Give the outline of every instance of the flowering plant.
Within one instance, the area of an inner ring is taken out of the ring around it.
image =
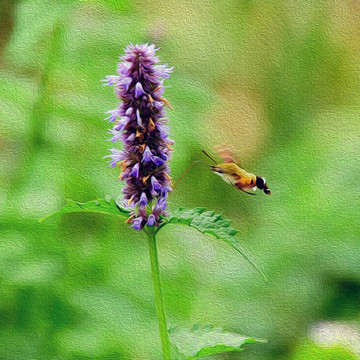
[[[171,213],[166,212],[168,195],[172,190],[168,163],[174,142],[169,138],[169,130],[165,113],[165,106],[171,107],[170,103],[163,97],[165,87],[163,81],[169,77],[173,69],[165,65],[159,65],[159,59],[155,54],[157,50],[154,45],[143,44],[137,45],[130,44],[125,50],[117,69],[117,75],[106,76],[104,85],[114,86],[116,95],[120,101],[115,109],[108,111],[109,115],[106,120],[113,124],[109,132],[113,143],[123,142],[123,150],[113,147],[105,158],[109,158],[109,166],[114,167],[118,166],[121,170],[119,179],[125,182],[123,189],[124,199],[116,200],[109,198],[82,203],[70,200],[57,214],[77,212],[97,212],[115,215],[122,218],[136,230],[141,230],[147,235],[155,299],[155,305],[157,313],[162,347],[163,359],[196,359],[208,355],[231,351],[242,351],[244,344],[262,341],[254,338],[226,332],[219,328],[196,325],[190,329],[180,329],[174,326],[168,331],[163,290],[161,281],[156,241],[157,232],[169,224],[180,224],[192,227],[203,233],[207,233],[228,243],[264,276],[263,274],[242,250],[236,237],[237,230],[230,226],[230,221],[211,211],[206,211],[202,208],[188,209],[181,208]]]

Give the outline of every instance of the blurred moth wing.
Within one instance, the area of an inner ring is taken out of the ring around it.
[[[232,151],[229,146],[223,145],[218,145],[214,148],[215,150],[223,161],[225,162],[223,163],[231,163],[238,164],[238,160],[235,155]]]

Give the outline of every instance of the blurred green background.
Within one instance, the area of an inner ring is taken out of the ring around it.
[[[169,325],[190,326],[195,323],[212,324],[231,331],[268,339],[268,344],[250,345],[241,353],[229,353],[211,359],[284,360],[352,360],[360,358],[360,216],[359,186],[360,180],[360,71],[360,4],[356,0],[304,1],[204,0],[190,1],[72,0],[1,0],[0,5],[0,166],[1,170],[0,217],[0,360],[48,359],[53,360],[155,360],[161,357],[146,241],[144,236],[110,217],[91,214],[67,215],[38,224],[37,219],[56,211],[68,197],[83,202],[108,195],[119,196],[121,187],[116,170],[107,168],[103,158],[110,146],[104,112],[117,107],[113,89],[101,86],[100,79],[115,72],[119,54],[129,42],[153,42],[162,48],[158,54],[163,62],[175,67],[165,95],[175,108],[168,113],[175,146],[171,167],[173,179],[177,179],[192,161],[204,159],[201,148],[213,153],[213,144],[227,144],[233,147],[244,168],[266,178],[273,195],[251,197],[234,189],[200,165],[186,176],[171,197],[170,208],[202,206],[225,214],[240,231],[239,238],[243,246],[270,279],[268,285],[226,244],[190,229],[174,226],[159,234],[159,253],[165,289]]]

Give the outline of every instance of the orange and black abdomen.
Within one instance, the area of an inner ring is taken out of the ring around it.
[[[255,186],[256,186],[255,180],[251,177],[238,177],[238,178],[235,182],[235,187],[237,187],[239,189],[251,189]]]

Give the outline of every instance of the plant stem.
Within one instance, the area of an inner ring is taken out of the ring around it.
[[[151,266],[156,308],[159,325],[159,328],[162,346],[163,358],[165,360],[171,360],[170,344],[167,326],[164,299],[163,290],[161,282],[160,272],[158,258],[155,233],[156,232],[152,231],[147,233],[148,242],[149,248],[149,253]]]

